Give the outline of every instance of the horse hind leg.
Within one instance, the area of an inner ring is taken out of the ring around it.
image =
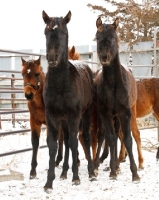
[[[140,178],[137,172],[137,168],[134,158],[132,148],[132,138],[130,130],[131,113],[131,111],[129,110],[125,112],[121,112],[119,117],[120,117],[121,124],[121,128],[123,133],[123,138],[124,144],[127,150],[129,157],[130,163],[130,167],[132,174],[132,181],[139,181],[140,179]]]
[[[64,157],[63,167],[62,172],[60,176],[61,179],[67,179],[67,172],[69,168],[69,162],[68,164],[69,160],[69,134],[67,125],[62,124],[64,125],[62,127],[64,135],[63,136],[65,148]]]
[[[90,148],[91,144],[91,142],[90,129],[91,120],[92,108],[90,107],[83,115],[82,117],[83,127],[82,135],[84,143],[85,149],[86,149],[86,153],[88,160],[88,169],[89,177],[91,181],[95,180],[94,166],[93,163],[91,156]]]
[[[100,155],[101,149],[105,136],[105,131],[103,126],[102,125],[101,119],[99,117],[98,122],[99,127],[97,135],[98,139],[98,145],[96,155],[96,157],[94,161],[94,170],[97,177],[98,174],[98,168],[101,162],[100,159]]]
[[[114,119],[114,127],[116,136],[115,141],[115,153],[116,165],[116,169],[119,174],[120,169],[119,167],[118,154],[117,156],[118,152],[118,148],[117,141],[118,143],[119,134],[121,129],[120,128],[120,122],[117,116],[115,116]]]
[[[159,104],[157,98],[153,106],[153,108],[154,113],[153,114],[154,116],[157,120],[159,123]],[[156,155],[156,160],[159,161],[159,147],[158,147]]]
[[[140,132],[137,126],[136,117],[136,108],[135,104],[132,108],[132,113],[131,122],[131,126],[132,134],[135,140],[137,145],[138,155],[139,169],[144,169],[144,159],[142,153],[141,143]]]
[[[127,153],[123,140],[123,134],[120,128],[119,137],[121,145],[120,148],[119,156],[118,161],[120,165],[121,162],[125,162],[126,161]]]
[[[109,148],[107,140],[104,140],[104,149],[102,154],[100,158],[100,163],[104,163],[102,162],[108,157],[109,153]]]
[[[98,132],[98,128],[97,117],[97,109],[96,105],[93,105],[93,108],[91,120],[90,132],[91,136],[91,144],[92,148],[93,162],[95,161],[97,151],[98,139],[98,135],[97,137]]]
[[[85,147],[84,140],[83,141],[82,131],[79,131],[79,133],[78,138],[83,149],[84,151],[85,157],[88,161],[87,151]]]
[[[156,156],[156,160],[159,161],[159,145],[157,151]]]
[[[59,164],[62,160],[63,156],[63,132],[61,126],[59,129],[59,137],[58,141],[59,143],[58,148],[58,152],[55,163],[55,166],[59,166]]]

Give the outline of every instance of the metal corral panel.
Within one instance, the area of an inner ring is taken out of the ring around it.
[[[153,50],[152,46],[153,48],[153,42],[141,42],[133,46],[133,50],[135,51],[137,51],[132,53],[132,65],[152,65],[152,60]],[[133,68],[133,74],[136,76],[151,76],[151,68],[149,67],[141,67],[139,68]]]
[[[89,60],[90,59],[89,52],[89,45],[84,45],[82,46],[75,46],[76,52],[80,53],[81,55],[81,59],[84,60]]]
[[[10,53],[0,52],[0,69],[3,70],[3,69],[7,70],[11,70],[12,69],[11,66],[11,58],[12,54]],[[2,72],[0,72],[0,76],[6,76],[6,74]],[[11,76],[11,75],[9,72],[7,75]],[[2,57],[3,56],[5,57]]]
[[[47,71],[48,64],[45,56],[42,56],[41,59],[41,64],[44,72],[46,73]],[[46,55],[46,49],[40,49],[40,54],[42,54]]]

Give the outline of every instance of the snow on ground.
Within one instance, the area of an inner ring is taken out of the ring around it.
[[[159,162],[156,161],[156,149],[153,147],[159,146],[157,142],[157,128],[151,129],[141,130],[141,134],[143,149],[143,154],[145,161],[144,166],[145,166],[144,170],[138,171],[141,181],[136,184],[132,182],[132,176],[130,170],[129,159],[127,158],[125,163],[121,163],[121,173],[116,180],[109,180],[109,171],[103,171],[107,165],[109,167],[109,157],[99,168],[99,174],[96,181],[92,182],[88,181],[87,164],[82,148],[79,144],[79,148],[81,164],[79,168],[79,175],[81,180],[81,184],[77,186],[72,186],[72,172],[71,167],[72,163],[70,157],[69,164],[70,162],[70,167],[67,180],[60,180],[60,176],[62,169],[62,162],[55,170],[56,177],[53,184],[53,190],[51,194],[45,193],[43,187],[46,181],[49,157],[48,156],[48,149],[39,149],[38,155],[37,178],[33,180],[29,179],[30,166],[32,151],[4,157],[0,157],[0,169],[11,169],[24,174],[24,181],[16,180],[0,182],[0,199],[3,200],[37,200],[76,200],[115,200],[119,199],[128,200],[150,199],[157,200],[159,197]],[[30,136],[30,132],[29,134],[25,134],[0,137],[0,153],[31,147]],[[45,131],[43,131],[41,136],[40,145],[46,145]],[[133,140],[133,150],[136,163],[138,165],[136,144]]]

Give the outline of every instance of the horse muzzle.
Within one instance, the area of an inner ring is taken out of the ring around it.
[[[25,98],[28,100],[33,100],[34,95],[32,94],[34,93],[28,93],[30,94],[25,93]]]
[[[57,61],[48,61],[49,67],[56,67],[58,63]]]
[[[48,61],[49,67],[56,67],[58,64],[58,54],[53,52],[50,52],[50,53],[46,55],[46,57]]]
[[[103,55],[99,56],[100,62],[103,66],[109,66],[111,62],[111,55],[109,54],[104,55],[106,56],[101,56]]]

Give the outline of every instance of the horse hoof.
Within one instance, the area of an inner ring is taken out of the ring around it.
[[[117,168],[116,172],[118,175],[121,174],[121,169],[119,168]]]
[[[49,194],[54,190],[52,188],[48,188],[44,186],[44,192],[47,192],[45,193]]]
[[[67,179],[67,176],[63,175],[62,176],[61,174],[60,179],[63,180]]]
[[[76,185],[74,186],[80,185],[80,180],[73,180],[72,183],[72,185]]]
[[[117,180],[117,174],[115,172],[115,174],[111,172],[110,171],[110,176],[109,174],[110,180]]]
[[[102,170],[104,171],[110,171],[110,167],[107,167]]]
[[[156,161],[157,163],[159,160],[159,158],[157,158]]]
[[[142,166],[138,168],[138,171],[144,170],[144,167]]]
[[[60,174],[60,179],[64,179],[63,180],[67,179],[67,171],[62,171],[61,176]]]
[[[31,179],[36,179],[36,175],[30,175],[30,179],[33,180]]]
[[[97,181],[96,177],[92,177],[88,179],[90,180],[88,181],[94,182],[92,181]]]
[[[110,180],[117,180],[117,176],[110,176]]]
[[[96,177],[95,173],[90,173],[89,175],[89,179],[92,183],[92,181],[96,181],[97,180]]]
[[[135,177],[133,177],[132,182],[135,183],[139,183],[140,181],[140,177],[138,175]]]

